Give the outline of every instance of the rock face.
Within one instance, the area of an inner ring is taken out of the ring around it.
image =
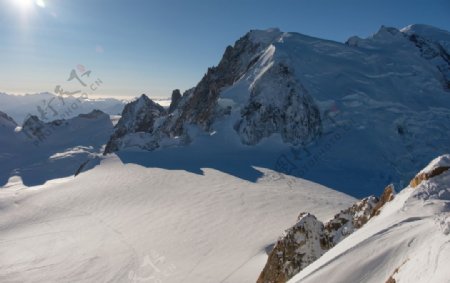
[[[324,231],[324,227],[323,223],[317,220],[315,216],[308,213],[301,213],[298,218],[298,223],[286,231],[284,236],[278,241],[269,256],[266,266],[257,281],[257,283],[279,283],[286,282],[294,275],[313,262],[322,255],[325,251],[329,249],[327,240]]]
[[[105,149],[105,154],[116,151],[126,146],[127,141],[130,146],[134,145],[129,143],[134,141],[130,136],[137,133],[145,133],[152,134],[157,127],[155,124],[158,119],[166,115],[166,110],[161,106],[153,101],[143,94],[140,98],[126,105],[123,111],[121,118],[115,127],[115,131],[107,145]],[[153,149],[158,147],[157,143],[147,143],[148,149]]]
[[[296,224],[292,227],[285,231],[285,233],[277,242],[274,248],[270,253],[266,264],[256,283],[282,283],[286,282],[296,274],[323,255],[327,251],[358,229],[367,223],[372,217],[376,215],[375,211],[379,211],[386,202],[393,199],[393,195],[387,192],[393,193],[393,188],[389,186],[382,195],[383,202],[373,196],[365,198],[337,214],[328,222],[324,224],[315,218],[315,216],[308,213],[301,213]]]
[[[176,109],[182,97],[181,93],[179,89],[175,89],[172,93],[171,98],[171,104],[170,104],[168,112],[171,113]]]
[[[183,100],[178,109],[178,114],[171,117],[169,125],[171,125],[164,130],[172,136],[181,136],[185,131],[184,125],[189,124],[194,124],[205,130],[209,130],[212,123],[218,114],[217,103],[221,89],[231,85],[247,70],[254,64],[259,53],[266,46],[251,40],[251,31],[236,42],[234,46],[228,46],[218,66],[210,68],[194,89],[183,95]]]
[[[316,138],[321,134],[322,127],[321,123],[320,112],[313,100],[307,93],[300,83],[296,81],[292,70],[286,65],[280,63],[270,68],[262,77],[258,79],[253,87],[249,103],[245,106],[241,112],[242,117],[234,127],[240,136],[243,143],[251,145],[257,144],[263,138],[268,137],[275,133],[280,133],[283,141],[295,145],[306,144]]]
[[[418,186],[424,181],[428,180],[436,176],[440,175],[446,171],[450,169],[450,155],[447,154],[435,159],[425,168],[421,171],[411,180],[410,185],[410,186],[414,188]]]

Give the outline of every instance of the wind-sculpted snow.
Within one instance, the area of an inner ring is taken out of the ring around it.
[[[288,216],[297,214],[299,207],[313,212],[321,221],[331,217],[333,211],[343,209],[356,200],[351,197],[305,180],[280,174],[271,170],[256,168],[262,176],[254,183],[205,166],[201,175],[183,169],[169,170],[159,167],[125,163],[114,154],[101,158],[100,165],[73,178],[68,178],[51,181],[42,186],[25,189],[24,185],[15,177],[0,192],[0,282],[152,282],[175,283],[183,282],[208,283],[214,282],[235,283],[254,283],[266,259],[266,247],[271,244],[283,228],[289,226],[292,221]],[[173,166],[183,166],[179,162],[195,163],[199,157],[197,153],[188,150],[180,158],[177,151],[158,156],[156,151],[133,154],[143,160],[172,163]],[[222,160],[215,158],[214,163],[223,164]],[[134,155],[129,152],[121,152],[120,155]]]
[[[447,282],[450,277],[448,266],[450,259],[450,246],[448,240],[450,229],[450,170],[438,170],[440,172],[421,181],[416,187],[409,186],[401,191],[391,202],[386,203],[379,215],[373,218],[363,227],[348,237],[326,253],[316,261],[303,270],[289,282],[300,282],[304,283],[315,282],[417,282],[438,283]],[[449,165],[450,155],[443,155],[433,161],[417,175],[433,173],[439,168],[443,168]]]

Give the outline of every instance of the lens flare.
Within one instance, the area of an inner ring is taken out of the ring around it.
[[[22,10],[25,11],[29,10],[34,7],[32,6],[37,6],[41,8],[45,8],[46,6],[46,4],[44,0],[12,0],[13,3]]]
[[[28,10],[34,5],[34,1],[32,0],[13,0],[13,3],[19,7],[20,9],[24,10]]]

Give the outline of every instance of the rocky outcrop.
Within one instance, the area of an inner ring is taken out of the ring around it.
[[[209,68],[204,76],[194,89],[188,94],[183,94],[183,101],[178,108],[180,114],[170,117],[171,121],[166,124],[170,126],[163,130],[171,136],[180,136],[184,134],[186,124],[194,124],[205,130],[209,130],[219,111],[217,103],[221,89],[225,87],[230,86],[236,81],[252,66],[256,63],[261,52],[269,43],[258,42],[252,39],[252,32],[249,32],[232,46],[228,46],[218,66]],[[275,31],[275,35],[280,33]]]
[[[177,108],[180,101],[182,97],[181,93],[179,89],[175,89],[172,93],[171,98],[171,104],[170,104],[168,112],[171,113]]]
[[[387,186],[380,200],[373,196],[365,198],[337,214],[328,222],[324,224],[315,218],[315,216],[308,213],[304,213],[300,214],[298,221],[294,226],[285,231],[285,234],[279,239],[270,253],[266,264],[256,283],[282,283],[286,282],[296,274],[323,255],[327,251],[351,234],[366,224],[372,217],[376,216],[384,205],[393,199],[394,190],[392,186]]]
[[[130,135],[138,133],[145,133],[152,134],[157,127],[156,122],[158,119],[166,115],[166,110],[161,106],[149,99],[144,93],[140,98],[126,105],[123,111],[121,118],[115,127],[115,131],[106,146],[104,154],[110,153],[119,150],[125,145],[124,142],[133,140],[134,139],[129,140]],[[149,149],[153,149],[159,146],[154,141],[150,147],[148,142],[145,146]],[[142,145],[142,141],[135,141],[137,142]]]
[[[284,236],[279,239],[269,256],[266,266],[257,281],[257,283],[279,283],[286,282],[294,275],[313,262],[322,255],[329,248],[324,229],[323,223],[316,219],[314,215],[307,213],[303,213],[299,215],[297,224],[286,231]]]
[[[442,174],[450,169],[450,155],[448,154],[447,154],[433,160],[426,168],[421,171],[411,180],[410,185],[410,186],[414,188],[418,186],[424,181],[428,180],[434,177],[438,176]]]
[[[379,199],[373,196],[370,196],[359,201],[354,204],[350,207],[342,211],[335,215],[333,219],[332,219],[324,225],[325,232],[327,236],[327,244],[328,248],[331,248],[358,229],[367,223],[372,216],[374,209],[379,202]]]
[[[379,215],[380,211],[381,213],[381,208],[388,202],[392,201],[394,199],[395,195],[395,190],[393,185],[391,184],[385,188],[385,189],[378,202],[375,206],[373,210],[372,209],[371,217]]]

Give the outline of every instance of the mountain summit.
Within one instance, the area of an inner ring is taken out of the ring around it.
[[[430,26],[414,25],[401,29],[382,27],[373,35],[365,39],[354,37],[343,43],[320,39],[296,33],[286,33],[276,29],[250,31],[226,49],[218,65],[209,69],[198,84],[181,95],[175,93],[176,101],[167,112],[149,107],[152,128],[123,128],[124,120],[118,124],[105,153],[136,148],[151,150],[162,147],[189,144],[200,135],[215,135],[229,141],[228,146],[250,145],[280,141],[298,153],[287,157],[292,168],[288,173],[324,183],[329,186],[349,191],[366,186],[380,187],[392,182],[406,182],[432,157],[450,151],[450,88],[450,33]],[[132,120],[141,121],[141,114],[124,112],[123,119],[132,124]],[[355,178],[349,178],[348,172],[359,172]],[[367,167],[366,159],[371,161],[371,167]]]

